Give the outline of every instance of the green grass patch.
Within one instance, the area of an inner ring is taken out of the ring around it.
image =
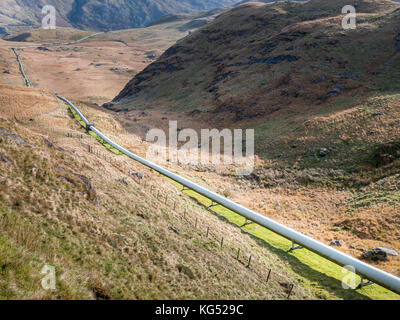
[[[291,242],[283,237],[261,226],[255,229],[251,229],[253,225],[249,225],[240,229],[260,241],[258,243],[279,256],[280,258],[289,263],[290,269],[300,276],[309,280],[309,285],[315,290],[320,293],[321,298],[333,299],[337,298],[348,299],[365,299],[388,300],[400,300],[400,295],[392,292],[376,284],[357,290],[346,290],[342,288],[341,283],[343,276],[342,267],[306,249],[297,250],[290,253],[286,252],[291,248]],[[228,222],[238,227],[242,226],[244,222],[244,218],[238,214],[220,205],[208,209]],[[186,190],[182,192],[208,208],[212,201],[192,190]],[[182,190],[183,186],[173,180],[166,178],[179,189]],[[361,278],[357,276],[357,283]]]

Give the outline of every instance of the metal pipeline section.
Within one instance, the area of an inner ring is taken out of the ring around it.
[[[12,49],[15,54],[19,65],[20,71],[23,76],[27,87],[31,87],[31,84],[24,70],[21,59],[15,48],[12,48]]]

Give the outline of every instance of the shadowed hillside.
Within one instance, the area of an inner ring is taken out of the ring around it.
[[[293,122],[297,117],[304,123],[304,114],[328,114],[335,109],[342,109],[357,101],[356,97],[363,98],[370,95],[396,92],[399,88],[399,69],[400,57],[396,40],[398,34],[400,10],[392,11],[400,5],[390,1],[359,1],[359,13],[357,30],[342,30],[340,11],[345,1],[334,1],[326,2],[314,0],[307,3],[284,3],[270,4],[252,3],[240,6],[219,16],[212,24],[202,28],[166,51],[163,56],[140,73],[127,85],[115,99],[113,109],[129,106],[144,107],[160,106],[173,110],[189,112],[194,111],[199,119],[213,120],[214,125],[261,126],[260,134],[277,123]],[[263,155],[273,156],[270,149],[259,143],[258,152]],[[290,129],[295,130],[299,123]]]

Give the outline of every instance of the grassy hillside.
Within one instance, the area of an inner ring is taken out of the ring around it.
[[[272,114],[279,103],[279,109],[295,103],[297,108],[301,102],[320,104],[326,102],[328,93],[338,84],[338,95],[343,96],[360,87],[367,88],[369,84],[388,85],[380,79],[389,81],[398,74],[389,65],[397,62],[395,38],[397,34],[394,30],[398,24],[398,11],[388,14],[363,14],[355,31],[345,32],[341,26],[341,17],[336,13],[343,1],[329,2],[329,7],[315,0],[305,4],[252,4],[244,5],[219,16],[213,23],[180,42],[165,53],[161,59],[147,68],[127,85],[115,101],[132,98],[140,102],[140,93],[155,91],[154,99],[163,100],[174,107],[188,110],[200,107],[218,112],[227,111],[235,116],[235,121],[251,118],[260,118]],[[399,6],[389,1],[362,1],[359,6],[361,12],[388,11]],[[165,97],[170,77],[174,77],[171,86],[179,85],[176,98],[171,96]],[[382,51],[377,45],[377,39],[384,41],[389,50]],[[321,19],[321,15],[330,15],[334,17]],[[385,62],[388,67],[384,70]]]
[[[256,152],[263,161],[249,178],[246,190],[235,193],[235,199],[255,208],[266,215],[329,243],[333,239],[340,239],[347,243],[342,248],[359,259],[365,251],[377,246],[384,246],[400,250],[398,185],[400,153],[399,109],[400,101],[400,54],[398,43],[400,10],[398,3],[387,1],[358,1],[358,14],[357,30],[342,30],[340,10],[346,1],[325,1],[313,0],[306,3],[279,3],[273,4],[251,3],[236,8],[221,15],[211,24],[200,29],[171,48],[157,61],[147,67],[128,84],[108,107],[114,110],[129,109],[144,109],[148,112],[168,112],[171,118],[176,114],[207,127],[255,128]],[[400,259],[396,257],[378,265],[398,276],[400,271]],[[238,184],[243,182],[232,175]]]
[[[246,299],[286,299],[291,284],[295,285],[290,299],[397,299],[398,296],[376,285],[357,291],[341,289],[341,272],[339,267],[305,250],[287,254],[290,242],[262,228],[246,227],[241,230],[237,228],[244,220],[228,210],[218,207],[207,211],[208,200],[190,191],[180,193],[181,188],[130,160],[109,152],[83,131],[78,122],[67,110],[66,106],[42,91],[17,87],[1,86],[0,92],[0,181],[3,187],[0,192],[0,271],[0,299]],[[146,147],[120,127],[111,116],[79,104],[82,111],[112,138],[140,155],[145,153]],[[56,266],[57,288],[54,292],[41,289],[41,269],[46,264]],[[145,173],[141,181],[130,175],[129,171]],[[248,259],[251,254],[253,263],[248,268]],[[273,272],[267,283],[267,275],[270,268]],[[237,248],[242,249],[237,260]]]
[[[208,18],[212,18],[222,13],[227,10],[229,9],[227,8],[217,8],[212,10],[200,12],[184,13],[176,14],[172,14],[166,15],[152,22],[152,23],[148,25],[151,26],[159,24],[163,24],[171,22],[200,19]]]
[[[295,130],[298,137],[303,123],[315,116],[330,116],[334,113],[354,107],[365,97],[392,94],[399,90],[399,71],[400,56],[395,39],[398,33],[400,10],[392,11],[399,5],[389,1],[359,1],[359,10],[366,13],[359,15],[358,28],[353,31],[344,31],[341,26],[341,16],[333,15],[344,1],[331,1],[327,4],[315,0],[308,3],[250,4],[241,6],[218,17],[212,24],[202,28],[165,52],[161,59],[150,65],[133,79],[114,100],[116,109],[128,106],[142,107],[163,106],[171,110],[190,112],[197,109],[198,119],[212,120],[216,126],[256,127],[259,139],[256,148],[261,156],[270,158],[280,153],[278,149],[286,147],[281,143],[276,143],[276,139],[284,139],[283,135],[288,135]],[[291,159],[296,159],[300,148],[289,152],[294,155]],[[321,15],[332,15],[321,19]]]
[[[79,30],[77,29],[65,27],[60,27],[54,30],[47,30],[39,28],[37,29],[27,28],[23,28],[23,32],[21,29],[15,29],[8,35],[2,39],[9,41],[22,42],[34,42],[41,43],[39,42],[52,43],[60,43],[78,40],[90,35],[94,33],[92,32]]]
[[[249,4],[224,14],[214,22],[180,41],[134,79],[121,94],[114,110],[133,107],[137,110],[115,114],[74,101],[95,125],[118,143],[144,157],[148,144],[125,129],[154,127],[166,117],[192,121],[207,126],[255,127],[258,153],[264,158],[250,177],[238,179],[229,168],[221,172],[212,167],[197,167],[168,164],[169,168],[250,208],[326,243],[338,238],[343,245],[337,249],[359,258],[364,251],[382,245],[400,251],[399,183],[399,96],[396,86],[398,63],[396,32],[399,11],[393,11],[397,5],[386,1],[358,1],[364,13],[357,29],[348,35],[339,28],[340,17],[321,17],[334,14],[343,1],[327,4],[321,0],[303,4]],[[342,268],[304,249],[287,253],[291,242],[259,226],[243,224],[243,218],[220,206],[209,208],[209,200],[167,180],[98,144],[93,136],[87,135],[66,107],[52,96],[55,86],[47,91],[12,86],[23,82],[10,47],[17,44],[0,41],[0,185],[0,299],[30,298],[37,299],[178,299],[285,299],[293,283],[292,299],[400,299],[397,295],[376,285],[357,290],[342,290]],[[34,49],[20,51],[26,69],[35,81],[62,82],[64,87],[78,84],[82,93],[87,94],[89,82],[94,83],[99,95],[108,85],[100,68],[95,82],[85,68],[78,73],[75,63],[91,66],[87,59],[113,59],[118,52],[118,63],[134,47],[141,45],[160,50],[179,33],[185,21],[173,17],[171,22],[136,30],[109,32],[81,46],[45,51]],[[42,290],[40,271],[45,264],[56,266],[57,291]],[[390,257],[388,261],[370,263],[400,276],[400,257]],[[40,32],[31,34],[39,40],[69,38],[73,33],[66,29],[55,38]],[[69,67],[77,73],[78,81],[60,78],[59,70],[67,72]],[[52,61],[53,81],[49,74],[42,56]],[[144,179],[138,180],[131,172],[144,172]],[[129,55],[130,59],[143,59],[141,54]],[[267,284],[266,277],[271,268],[273,276]],[[138,116],[145,107],[147,116]],[[250,255],[253,263],[247,267]]]
[[[96,36],[94,40],[109,41],[118,41],[127,45],[139,45],[139,43],[144,47],[148,47],[149,51],[154,48],[154,44],[159,42],[162,47],[160,54],[165,51],[165,49],[174,44],[177,40],[182,38],[188,34],[188,31],[193,31],[209,23],[219,14],[227,10],[224,8],[219,8],[214,10],[197,12],[184,14],[173,14],[162,17],[147,27],[143,28],[135,28],[105,32],[104,34]],[[4,32],[3,39],[8,41],[21,42],[50,43],[59,43],[68,42],[81,39],[84,37],[94,34],[92,31],[85,31],[74,28],[64,27],[59,27],[54,30],[47,30],[40,28],[24,27],[20,26],[10,28],[4,27]]]
[[[66,106],[41,91],[2,86],[0,92],[0,179],[2,186],[0,193],[0,299],[32,298],[105,299],[174,299],[181,298],[238,299],[284,299],[287,295],[287,287],[292,281],[298,285],[294,293],[294,298],[314,298],[315,294],[299,283],[298,277],[279,256],[256,245],[255,241],[227,223],[210,214],[202,207],[181,194],[167,181],[133,162],[108,152],[82,131],[77,121],[68,114]],[[124,136],[124,132],[111,117],[82,106],[85,113],[107,132],[122,143],[121,138],[130,143],[139,154],[144,152],[143,147],[131,138]],[[47,292],[40,287],[41,269],[45,264],[54,265],[57,271],[57,291]],[[246,267],[246,254],[252,254],[254,265],[276,270],[273,280],[268,283],[256,272]],[[129,171],[144,172],[145,178],[140,181],[129,175]],[[235,258],[234,247],[241,247],[243,255],[240,262]],[[222,235],[225,243],[222,249],[219,243]],[[209,238],[205,237],[206,226],[209,226]],[[88,152],[87,145],[92,145],[93,153]],[[198,227],[193,226],[196,218]]]

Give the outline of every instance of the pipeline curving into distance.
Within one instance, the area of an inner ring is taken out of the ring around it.
[[[220,195],[215,193],[176,174],[134,154],[115,143],[94,127],[74,105],[66,99],[56,94],[56,97],[68,104],[79,116],[85,124],[87,130],[92,131],[111,146],[132,159],[150,168],[188,188],[227,208],[249,220],[260,225],[309,250],[341,266],[351,266],[362,279],[367,279],[392,291],[400,294],[400,278],[372,266],[348,255],[318,241],[255,212]]]

